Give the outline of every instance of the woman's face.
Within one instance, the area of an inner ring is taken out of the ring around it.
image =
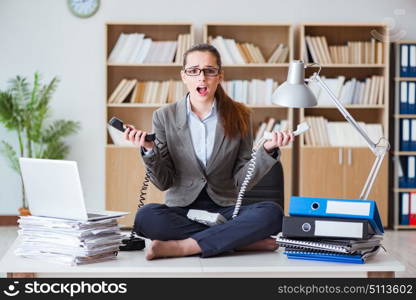
[[[202,102],[209,101],[213,99],[218,84],[222,81],[223,77],[222,70],[217,74],[219,67],[216,60],[216,57],[208,51],[195,51],[187,54],[187,62],[184,70],[181,71],[182,80],[189,90],[191,99],[194,101],[198,101]],[[199,73],[199,69],[205,69],[205,72],[201,71],[199,75],[194,75]]]

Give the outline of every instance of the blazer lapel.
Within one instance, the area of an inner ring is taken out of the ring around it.
[[[189,128],[187,121],[187,110],[186,105],[187,105],[186,101],[187,95],[177,104],[176,119],[176,125],[178,130],[177,133],[179,137],[178,143],[182,143],[184,146],[184,153],[190,160],[195,165],[200,169],[201,173],[205,173],[202,166],[196,156],[193,145]]]

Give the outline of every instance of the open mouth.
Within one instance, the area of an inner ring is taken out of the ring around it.
[[[197,87],[197,92],[202,96],[206,96],[208,92],[208,91],[207,87]]]

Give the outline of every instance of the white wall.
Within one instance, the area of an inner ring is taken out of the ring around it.
[[[204,0],[154,0],[150,1],[136,0],[102,0],[100,9],[96,15],[88,19],[80,19],[70,14],[66,0],[0,0],[0,89],[5,89],[8,80],[17,75],[28,76],[31,80],[33,72],[40,71],[44,76],[44,80],[48,81],[54,76],[59,76],[61,81],[52,101],[53,118],[64,118],[81,121],[82,127],[81,132],[67,140],[72,146],[69,159],[78,161],[85,194],[88,201],[88,206],[99,209],[104,208],[104,151],[105,139],[104,114],[105,108],[104,23],[110,21],[152,21],[159,22],[176,21],[193,22],[196,26],[197,39],[201,39],[202,23],[220,21],[229,22],[382,22],[387,18],[394,18],[397,28],[407,31],[406,39],[416,39],[416,2],[412,0],[313,0],[292,0],[288,1],[274,0]],[[15,214],[20,204],[20,184],[18,176],[8,168],[5,158],[0,156],[0,215]],[[15,136],[0,126],[0,140],[15,141]],[[405,15],[395,15],[396,9],[404,9]]]

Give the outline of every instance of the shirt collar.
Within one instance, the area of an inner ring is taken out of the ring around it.
[[[212,116],[215,116],[217,112],[217,102],[215,97],[210,111],[205,117],[202,121],[206,120],[207,119]],[[188,93],[186,100],[187,114],[188,117],[190,114],[194,114],[196,116],[192,111],[191,108],[190,98],[190,94]]]

